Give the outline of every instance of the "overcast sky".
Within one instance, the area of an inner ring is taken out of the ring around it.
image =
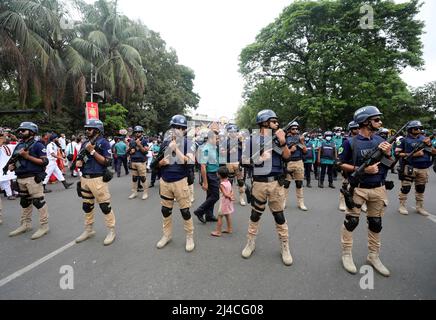
[[[118,0],[119,10],[130,18],[141,20],[151,29],[159,33],[169,46],[175,49],[179,58],[179,62],[193,69],[196,76],[194,90],[201,96],[200,105],[197,112],[216,118],[223,116],[233,118],[238,108],[242,103],[243,80],[238,71],[238,58],[241,51],[245,46],[253,42],[260,30],[274,20],[293,0]],[[426,0],[420,16],[426,23],[426,33],[423,37],[424,46],[425,71],[406,70],[403,75],[403,79],[411,86],[418,86],[436,79],[436,41],[430,41],[436,39],[436,21],[432,19],[431,14],[436,14],[436,0]],[[406,2],[403,0],[396,0],[396,2]]]

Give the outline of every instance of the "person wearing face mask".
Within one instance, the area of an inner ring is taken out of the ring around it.
[[[286,170],[286,178],[284,186],[285,190],[285,194],[284,207],[286,207],[286,202],[289,191],[290,184],[292,180],[295,180],[296,188],[297,205],[300,210],[304,211],[308,210],[304,203],[304,193],[303,188],[304,172],[304,168],[303,155],[307,153],[307,148],[304,142],[304,137],[299,135],[300,125],[295,121],[291,124],[286,140],[290,153],[291,153],[290,158],[287,159]]]
[[[333,134],[331,131],[326,131],[324,134],[324,141],[322,141],[318,155],[317,162],[321,165],[321,169],[320,178],[318,182],[318,187],[324,188],[324,180],[326,172],[327,172],[329,184],[329,187],[334,189],[333,180],[333,166],[337,157],[337,152],[335,144],[332,140]]]
[[[130,141],[129,146],[128,154],[130,155],[130,167],[132,174],[132,193],[129,197],[130,200],[136,198],[139,190],[139,185],[142,181],[143,187],[143,191],[142,200],[146,200],[148,197],[148,186],[149,185],[145,184],[146,180],[146,166],[148,150],[148,140],[143,137],[144,130],[143,127],[138,125],[134,127],[133,132],[133,136],[134,138]]]
[[[315,162],[313,166],[315,179],[318,180],[319,180],[319,175],[320,167],[318,162],[317,161],[320,148],[323,141],[323,134],[321,129],[318,129],[318,132],[314,134],[314,136],[313,140],[315,141],[314,145],[315,149]]]
[[[377,271],[382,275],[388,277],[391,273],[383,264],[380,259],[382,220],[388,200],[385,185],[385,179],[389,168],[379,162],[373,165],[366,167],[363,174],[357,181],[349,180],[355,185],[352,199],[355,204],[354,208],[347,208],[345,219],[341,228],[342,262],[344,268],[349,272],[353,274],[357,273],[357,269],[354,263],[352,255],[353,239],[353,232],[359,223],[359,218],[361,211],[361,206],[366,200],[367,206],[368,246],[369,253],[367,257],[367,261]],[[382,150],[385,157],[390,158],[392,145],[379,136],[374,133],[382,126],[381,116],[382,114],[376,106],[367,106],[357,110],[354,115],[354,121],[359,124],[359,134],[349,140],[345,140],[340,154],[341,168],[351,176],[363,163],[367,154],[376,148]]]
[[[43,187],[42,183],[45,177],[45,168],[48,163],[46,149],[45,145],[40,141],[35,141],[35,137],[38,133],[38,126],[31,122],[22,122],[17,130],[18,136],[21,140],[14,150],[14,154],[19,154],[18,162],[9,166],[9,171],[15,171],[19,190],[20,204],[22,208],[22,212],[20,221],[21,225],[15,230],[8,235],[11,237],[24,233],[32,229],[31,223],[32,209],[32,205],[38,209],[40,226],[38,230],[32,235],[31,239],[34,240],[40,238],[49,232],[48,217],[48,207],[45,200]]]
[[[400,214],[407,215],[408,213],[406,203],[408,194],[411,190],[412,184],[415,183],[416,212],[424,216],[429,216],[429,212],[424,209],[424,194],[428,180],[429,172],[428,168],[432,166],[432,158],[436,153],[436,149],[432,145],[430,137],[425,137],[422,133],[423,127],[421,122],[417,120],[409,122],[407,129],[408,135],[398,142],[394,153],[400,158],[400,163],[401,173],[400,171],[401,189],[399,195],[400,206],[398,210]],[[415,153],[409,157],[410,153],[414,150],[415,145],[423,141],[427,148]]]
[[[157,244],[158,250],[163,248],[172,240],[172,211],[175,200],[178,203],[183,220],[184,228],[186,235],[185,251],[191,252],[195,249],[194,238],[194,226],[190,211],[191,203],[191,197],[188,184],[188,177],[190,169],[194,164],[194,158],[191,145],[192,140],[187,138],[186,134],[187,126],[187,122],[185,116],[181,115],[174,115],[170,121],[171,133],[170,138],[165,140],[161,146],[161,153],[164,149],[164,156],[157,165],[160,169],[160,184],[161,210],[163,217],[163,235]]]
[[[332,138],[332,140],[335,144],[335,145],[336,150],[340,150],[338,149],[342,146],[343,140],[343,133],[342,135],[343,128],[341,127],[335,127],[334,130],[334,134]],[[337,179],[337,171],[335,170],[333,170],[333,180],[336,181]]]
[[[312,188],[311,183],[311,173],[313,164],[316,162],[315,151],[315,146],[316,142],[315,141],[311,139],[309,135],[305,135],[305,143],[307,150],[306,154],[303,154],[304,168],[304,173],[306,181],[306,187],[311,188]]]
[[[257,236],[259,228],[259,221],[268,203],[275,221],[276,230],[278,234],[281,245],[281,254],[283,263],[287,266],[292,265],[293,259],[290,253],[289,242],[288,225],[284,215],[283,206],[285,193],[284,186],[285,177],[284,170],[284,160],[290,158],[290,151],[286,143],[286,133],[279,126],[278,118],[275,112],[269,109],[264,109],[257,114],[256,121],[259,127],[259,132],[246,140],[246,150],[251,150],[251,158],[253,176],[251,209],[251,215],[249,219],[247,239],[247,243],[242,252],[242,257],[247,259],[250,258],[255,249],[255,240]],[[268,143],[274,133],[276,139],[272,143]],[[247,161],[245,153],[242,157],[243,164]]]
[[[110,144],[108,140],[104,138],[104,128],[103,123],[99,120],[90,120],[85,126],[88,141],[83,143],[75,166],[81,169],[82,175],[77,187],[78,194],[83,200],[82,207],[85,214],[85,230],[74,242],[80,243],[94,236],[96,232],[93,230],[94,218],[94,207],[96,201],[103,213],[108,233],[103,243],[106,246],[112,244],[116,238],[115,229],[115,216],[110,202],[111,198],[108,185],[109,180],[106,175],[108,168],[111,164]]]

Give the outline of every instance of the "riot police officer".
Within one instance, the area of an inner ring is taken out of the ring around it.
[[[247,243],[242,252],[243,258],[249,258],[255,249],[255,240],[258,233],[259,225],[259,221],[267,203],[273,215],[276,224],[276,228],[281,244],[281,253],[283,263],[288,266],[292,264],[293,260],[289,250],[289,243],[288,226],[283,212],[284,192],[284,183],[285,179],[284,170],[284,160],[289,158],[290,152],[287,146],[285,132],[279,128],[278,118],[274,111],[267,109],[259,112],[256,118],[256,122],[259,126],[261,132],[257,135],[252,135],[251,139],[247,140],[248,145],[246,150],[255,150],[255,146],[260,146],[260,156],[252,155],[253,166],[252,205],[252,209],[248,227]],[[274,147],[281,149],[282,154],[279,154],[272,146],[267,143],[268,135],[272,129],[275,133],[278,145]],[[243,162],[247,161],[243,158]]]
[[[415,183],[416,212],[424,216],[428,216],[429,214],[424,208],[424,194],[429,173],[428,168],[432,166],[432,155],[436,154],[436,149],[432,147],[432,143],[429,137],[421,135],[423,128],[422,123],[418,120],[410,121],[407,127],[407,136],[397,142],[396,155],[400,157],[400,178],[402,187],[399,194],[400,207],[399,208],[399,213],[406,215],[409,213],[406,206],[407,196],[411,189],[412,184]],[[410,153],[414,150],[416,144],[423,141],[427,145],[426,149],[417,152],[409,157]]]
[[[300,210],[306,211],[308,210],[304,203],[304,194],[303,187],[304,173],[304,169],[303,156],[308,152],[305,144],[304,137],[299,134],[300,127],[297,121],[294,121],[290,126],[288,134],[286,138],[287,145],[289,149],[291,156],[287,159],[286,170],[286,178],[284,186],[285,190],[285,196],[284,207],[286,207],[286,201],[289,191],[290,184],[292,180],[295,180],[296,188],[297,205]]]
[[[91,120],[85,126],[88,141],[82,144],[77,160],[76,167],[81,168],[82,174],[81,179],[77,186],[78,195],[83,198],[83,202],[82,207],[85,214],[85,230],[75,241],[78,243],[82,242],[95,235],[93,228],[94,220],[94,205],[96,201],[104,215],[105,224],[108,229],[108,233],[104,241],[104,245],[108,245],[112,244],[116,237],[115,230],[115,216],[110,202],[111,196],[109,192],[108,183],[111,177],[111,173],[107,170],[111,164],[110,143],[103,137],[104,131],[103,123],[99,120]]]
[[[40,238],[49,232],[48,217],[48,208],[44,196],[44,191],[42,183],[45,177],[45,168],[48,163],[45,145],[40,141],[35,141],[35,136],[38,132],[38,127],[35,123],[29,122],[22,122],[17,130],[18,136],[21,140],[14,150],[14,154],[18,154],[19,158],[17,162],[9,166],[10,171],[15,171],[19,188],[20,204],[22,208],[20,227],[10,233],[9,236],[15,236],[28,231],[32,229],[31,225],[32,205],[38,208],[40,220],[40,227],[31,237],[32,240]]]
[[[145,184],[146,180],[147,167],[146,166],[147,161],[148,145],[148,140],[143,137],[144,128],[138,125],[134,127],[133,132],[134,139],[130,140],[128,154],[130,155],[130,159],[132,176],[132,193],[129,197],[129,199],[133,199],[137,197],[138,189],[138,183],[142,182],[144,190],[143,193],[142,200],[146,200],[148,197],[148,186],[149,185]]]
[[[184,221],[184,229],[186,233],[186,241],[185,250],[189,252],[193,251],[195,246],[193,237],[194,229],[193,220],[190,212],[191,202],[188,184],[189,167],[194,166],[194,157],[192,151],[192,146],[189,145],[190,141],[186,138],[187,121],[183,115],[174,115],[170,122],[171,138],[164,141],[161,146],[161,153],[163,149],[164,156],[158,163],[161,178],[160,183],[161,210],[163,217],[163,235],[157,244],[157,248],[161,249],[167,245],[172,239],[172,211],[175,200],[179,205],[181,214]]]
[[[368,245],[369,253],[366,260],[383,276],[389,276],[390,272],[382,263],[379,257],[381,245],[380,233],[382,229],[382,220],[387,202],[387,194],[385,186],[385,179],[388,168],[378,162],[365,168],[363,176],[357,180],[350,179],[350,183],[354,188],[354,193],[352,199],[356,206],[347,209],[345,220],[341,228],[342,258],[342,262],[345,269],[349,272],[354,274],[358,271],[352,259],[353,232],[359,223],[359,216],[361,211],[360,207],[366,200],[367,206],[368,236]],[[365,154],[375,148],[381,149],[384,153],[386,157],[390,157],[391,151],[391,145],[380,137],[374,134],[382,125],[380,117],[382,114],[377,107],[371,106],[367,106],[357,110],[354,115],[354,121],[359,124],[359,134],[351,139],[344,141],[340,154],[340,159],[342,163],[342,169],[351,175],[363,162]]]
[[[240,166],[240,162],[242,154],[242,143],[239,137],[239,128],[235,125],[231,124],[226,127],[227,132],[226,147],[226,166],[229,171],[229,177],[232,178],[236,177],[237,182],[239,189],[239,198],[241,207],[247,205],[244,198],[245,192],[245,185],[244,172]]]

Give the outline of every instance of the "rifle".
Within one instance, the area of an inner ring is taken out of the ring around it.
[[[24,151],[28,151],[36,142],[36,140],[32,140],[30,144],[24,143],[24,144],[23,148],[15,148],[13,153],[11,157],[3,168],[3,175],[6,175],[9,167],[11,165],[17,166],[16,165],[18,161],[21,157],[19,154],[19,151],[24,150]]]
[[[351,174],[351,178],[354,180],[360,180],[361,176],[364,174],[364,170],[369,166],[373,165],[378,162],[380,162],[390,168],[394,162],[386,158],[383,151],[377,146],[366,155],[363,162],[356,171]],[[407,126],[410,123],[408,122],[386,141],[391,145]]]
[[[76,158],[72,163],[71,166],[72,170],[75,170],[77,161],[83,161],[85,157],[86,155],[87,157],[88,151],[86,150],[86,146],[84,145],[79,152]],[[99,135],[96,136],[92,138],[87,142],[94,146]]]
[[[280,146],[280,144],[276,135],[277,134],[273,134],[272,139],[271,137],[272,143],[272,150],[279,154],[280,155],[282,155],[283,152]],[[291,124],[296,121],[299,117],[299,115],[292,120],[282,129],[285,133],[291,128]],[[260,155],[260,154],[264,152],[264,148],[265,147],[261,146],[260,150],[256,152],[256,153],[252,155],[251,159],[258,159]]]
[[[404,159],[407,163],[408,162],[412,159],[414,154],[422,150],[431,153],[431,151],[432,147],[427,145],[422,141],[421,141],[417,143],[414,148]],[[434,137],[434,135],[433,135],[429,137],[431,141]]]
[[[168,137],[162,142],[159,152],[155,158],[152,161],[150,165],[151,170],[156,173],[158,173],[160,168],[159,167],[159,162],[165,158],[165,154],[167,149],[168,148],[171,141],[173,141],[176,137],[170,130],[170,133]]]
[[[400,160],[401,160],[400,165],[400,169],[398,173],[400,180],[404,180],[401,178],[404,177],[404,169],[407,163],[410,163],[410,161],[413,157],[414,154],[422,150],[424,150],[430,153],[431,153],[431,145],[430,147],[426,145],[423,141],[421,141],[417,143],[413,149],[406,157],[402,158],[398,156],[394,164],[395,164]],[[434,137],[434,135],[432,135],[433,136],[429,136],[431,141]]]

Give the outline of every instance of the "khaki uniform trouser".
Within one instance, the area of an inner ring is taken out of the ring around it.
[[[283,207],[285,196],[285,191],[284,187],[279,185],[278,181],[268,182],[259,182],[253,181],[252,196],[255,198],[252,202],[252,210],[257,212],[262,213],[265,209],[266,204],[268,203],[269,207],[273,214],[279,212],[283,212]],[[287,221],[280,225],[276,223],[276,230],[281,241],[288,241],[288,228]],[[255,238],[258,233],[260,221],[254,222],[250,219],[249,221],[247,238]]]
[[[254,201],[252,205],[252,209],[258,212],[263,212],[267,203],[269,207],[272,212],[280,212],[284,211],[283,204],[285,197],[285,191],[284,187],[279,185],[278,181],[266,182],[258,182],[254,181],[252,187],[252,196],[254,197]]]
[[[292,180],[303,181],[304,179],[304,162],[301,160],[297,161],[289,161],[287,164],[287,173],[286,180],[290,181]]]
[[[412,186],[413,182],[415,183],[415,186],[421,185],[425,185],[428,183],[429,175],[429,169],[421,169],[413,168],[413,174],[409,176],[410,175],[406,175],[406,167],[403,172],[406,179],[401,181],[401,186],[403,187]],[[416,201],[424,201],[424,193],[420,193],[416,192],[415,195]],[[400,190],[399,199],[400,200],[407,200],[407,194],[403,194]]]
[[[43,198],[44,202],[44,191],[42,182],[36,183],[34,177],[29,177],[27,178],[18,178],[17,180],[20,191],[20,193],[27,193],[26,198],[31,201],[32,199]],[[21,220],[21,224],[26,223],[31,223],[32,207],[32,202],[26,208],[22,208]],[[46,202],[42,208],[38,209],[39,213],[39,217],[40,225],[48,224],[48,208]]]
[[[87,197],[83,199],[83,203],[87,203],[91,205],[93,209],[88,213],[85,212],[85,226],[94,224],[94,205],[96,201],[99,204],[106,203],[110,205],[111,196],[109,192],[108,183],[103,181],[102,177],[91,178],[87,178],[81,177],[82,196]],[[105,223],[108,228],[114,228],[116,222],[113,210],[111,210],[109,214],[104,214]]]
[[[160,189],[161,205],[168,208],[173,208],[174,201],[178,201],[177,202],[181,210],[182,209],[190,208],[191,205],[189,188],[187,178],[184,178],[180,180],[175,182],[166,182],[162,179],[160,179]]]
[[[387,192],[385,186],[380,187],[371,189],[357,188],[354,191],[353,200],[356,204],[361,205],[366,201],[367,209],[367,217],[376,217],[383,218],[385,209],[388,203]],[[380,233],[376,233],[368,229],[368,248],[370,253],[379,254],[381,245]],[[343,252],[351,253],[353,242],[353,232],[346,230],[345,226],[342,224],[341,235],[341,240]],[[361,208],[354,208],[351,210],[347,208],[346,214],[356,217],[360,217]]]
[[[229,163],[225,165],[229,171],[230,175],[231,175],[235,176],[237,180],[243,180],[243,172],[240,167],[239,164],[240,163]],[[242,187],[238,185],[240,195],[245,193],[245,183]]]
[[[138,162],[131,162],[131,169],[132,177],[146,177],[147,172],[146,171],[146,163]],[[132,191],[135,192],[136,192],[138,187],[138,183],[132,181]],[[148,189],[148,185],[144,183],[143,185],[144,191],[144,193],[146,193]]]

